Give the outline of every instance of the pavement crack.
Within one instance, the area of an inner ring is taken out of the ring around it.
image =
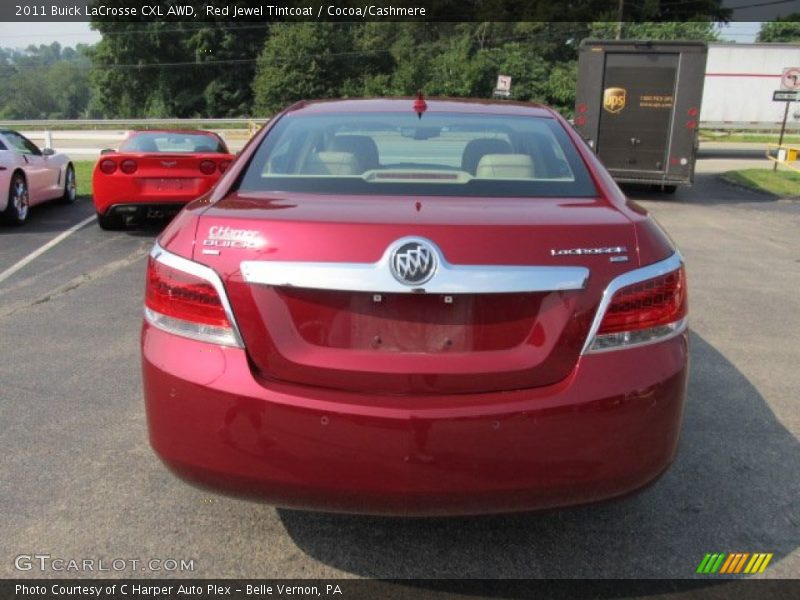
[[[76,276],[62,285],[33,300],[16,303],[0,311],[0,319],[10,316],[25,309],[50,302],[87,284],[107,276],[137,262],[149,253],[149,246],[144,246],[123,258],[103,265],[86,273]]]

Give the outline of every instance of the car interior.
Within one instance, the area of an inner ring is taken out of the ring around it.
[[[424,127],[421,132],[408,127],[400,131],[335,131],[302,135],[276,148],[265,166],[264,175],[290,175],[349,177],[363,177],[367,179],[438,179],[445,181],[480,179],[525,179],[572,180],[572,171],[556,140],[545,132],[518,133],[493,131],[481,132],[446,130],[442,128]]]

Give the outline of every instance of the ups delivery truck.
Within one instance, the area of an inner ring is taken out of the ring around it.
[[[649,184],[671,194],[678,185],[690,185],[693,180],[697,148],[697,133],[708,46],[701,42],[586,41],[580,46],[574,123],[577,130],[594,150],[616,180],[621,183]]]

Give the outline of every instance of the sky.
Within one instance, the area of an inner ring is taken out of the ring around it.
[[[100,40],[100,34],[90,29],[88,22],[21,22],[17,23],[5,22],[0,22],[0,47],[25,48],[30,45],[50,44],[54,41],[58,41],[63,47],[69,46],[73,47],[80,43],[92,44]],[[754,41],[760,28],[761,22],[735,22],[721,28],[721,37],[725,40],[745,43]]]
[[[99,41],[101,37],[99,33],[91,30],[89,22],[0,22],[0,47],[19,48],[23,49],[32,44],[37,46],[41,44],[48,45],[57,40],[62,47],[75,47],[78,43],[92,44]]]

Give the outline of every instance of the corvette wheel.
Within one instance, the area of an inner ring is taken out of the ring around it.
[[[100,213],[97,213],[97,218],[100,228],[107,231],[115,231],[122,230],[125,225],[125,220],[122,216],[114,214],[108,214],[104,215]]]
[[[65,184],[64,193],[61,200],[65,203],[71,204],[75,202],[77,198],[77,189],[75,171],[73,165],[69,164],[67,167],[65,177]]]
[[[5,210],[2,214],[3,220],[7,223],[13,225],[22,225],[27,219],[29,211],[29,195],[26,180],[21,174],[17,173],[12,178],[9,191],[8,204]]]

